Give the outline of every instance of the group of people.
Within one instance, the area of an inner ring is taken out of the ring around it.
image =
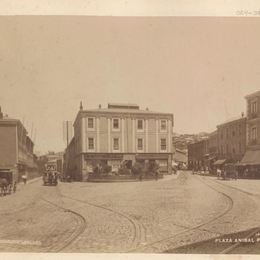
[[[13,183],[9,181],[5,178],[0,178],[0,196],[5,196],[7,194],[11,194],[11,192],[15,193],[16,191],[16,181],[13,182]]]

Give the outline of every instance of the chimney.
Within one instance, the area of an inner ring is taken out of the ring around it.
[[[82,100],[80,103],[80,110],[83,110]]]
[[[149,109],[150,108],[146,107],[146,111],[149,111]]]
[[[241,113],[242,119],[244,116],[244,112]]]
[[[1,110],[1,105],[0,107],[0,119],[3,119],[3,114]]]
[[[101,104],[99,104],[99,109],[101,109]]]

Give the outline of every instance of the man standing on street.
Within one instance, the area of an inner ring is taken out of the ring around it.
[[[27,176],[26,171],[22,176],[23,183],[26,184],[27,182]]]

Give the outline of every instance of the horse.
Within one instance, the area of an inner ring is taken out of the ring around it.
[[[0,178],[0,182],[1,196],[5,196],[6,195],[8,190],[9,184],[6,178]]]

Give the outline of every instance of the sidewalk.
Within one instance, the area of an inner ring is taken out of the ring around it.
[[[17,186],[16,191],[20,190],[27,186],[28,185],[36,182],[41,180],[42,179],[41,175],[40,177],[38,177],[28,180],[26,184],[25,184],[22,182],[17,183]]]
[[[231,187],[239,189],[243,191],[251,194],[254,195],[260,196],[260,180],[256,179],[239,179],[235,180],[217,180],[218,182],[231,186]]]

